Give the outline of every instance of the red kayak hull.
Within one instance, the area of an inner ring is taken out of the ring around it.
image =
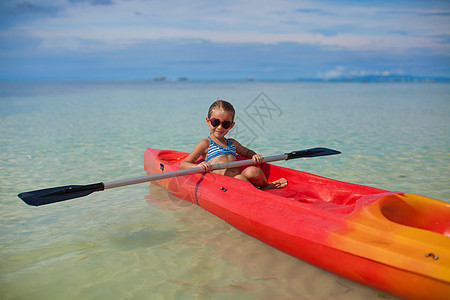
[[[450,294],[450,204],[422,196],[388,191],[366,186],[338,181],[303,172],[264,163],[261,167],[270,181],[283,177],[289,181],[288,187],[280,190],[261,191],[247,182],[213,173],[191,175],[166,179],[153,182],[175,196],[198,205],[242,231],[290,255],[352,280],[403,298],[412,299],[447,299]],[[179,170],[179,164],[188,153],[148,148],[144,154],[144,165],[147,175]]]

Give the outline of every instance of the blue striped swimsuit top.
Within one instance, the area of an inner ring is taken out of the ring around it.
[[[236,156],[236,149],[232,142],[228,140],[226,141],[228,142],[226,147],[224,147],[220,145],[215,142],[208,136],[210,143],[207,154],[206,161],[208,161],[211,159],[220,155],[229,154]]]

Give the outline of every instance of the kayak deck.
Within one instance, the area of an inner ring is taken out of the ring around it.
[[[289,182],[288,187],[278,190],[260,191],[247,182],[213,173],[201,174],[165,179],[154,183],[161,186],[176,197],[195,203],[242,231],[278,249],[303,260],[350,279],[404,298],[423,298],[445,299],[450,293],[450,204],[423,196],[389,191],[330,179],[307,173],[263,163],[261,168],[271,182],[284,176]],[[178,170],[179,164],[188,153],[164,150],[148,149],[144,154],[144,167],[148,174]]]

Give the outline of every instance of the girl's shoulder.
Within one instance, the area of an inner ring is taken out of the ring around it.
[[[203,139],[198,142],[191,153],[190,153],[188,157],[192,158],[194,162],[199,156],[205,156],[206,152],[207,153],[209,146],[209,142],[210,142],[208,138],[204,139]]]
[[[235,147],[241,144],[236,140],[232,138],[228,138],[230,139],[226,139],[231,142],[232,142],[232,143]]]
[[[206,148],[206,149],[208,148],[210,144],[210,140],[209,138],[205,138],[205,139],[200,140],[197,145],[197,147]]]

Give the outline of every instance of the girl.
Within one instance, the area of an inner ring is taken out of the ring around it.
[[[209,127],[210,131],[208,138],[200,141],[193,150],[181,163],[180,167],[183,169],[200,166],[207,172],[211,172],[211,165],[215,164],[231,162],[236,160],[236,153],[248,158],[252,158],[257,163],[261,163],[263,159],[262,155],[255,152],[243,146],[234,139],[226,139],[225,136],[235,125],[234,121],[235,112],[234,108],[229,102],[222,100],[218,100],[210,106],[206,122]],[[240,173],[240,168],[220,169],[213,172],[251,182],[254,185],[262,189],[282,188],[287,186],[287,180],[283,178],[277,180],[269,183],[261,169],[254,166],[248,166]],[[194,163],[201,155],[204,160],[198,165]]]

